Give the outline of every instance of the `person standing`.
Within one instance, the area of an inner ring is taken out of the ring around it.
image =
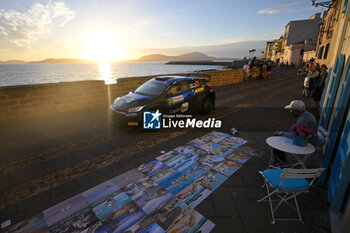
[[[312,96],[312,94],[314,90],[313,84],[317,78],[319,78],[320,73],[317,68],[317,64],[315,63],[311,63],[309,66],[309,67],[308,71],[304,80],[302,95],[303,99],[307,109],[311,108],[310,107],[310,100]]]
[[[314,85],[314,91],[312,96],[314,100],[315,104],[314,108],[319,108],[319,103],[321,99],[322,95],[325,85],[326,79],[328,74],[327,69],[328,69],[326,65],[324,64],[322,64],[320,69],[321,69],[320,77],[319,78],[315,80]]]
[[[244,71],[244,82],[247,81],[248,81],[249,73],[249,68],[250,70],[248,63],[249,62],[246,62],[243,67]]]

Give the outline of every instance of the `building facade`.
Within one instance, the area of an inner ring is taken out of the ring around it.
[[[321,167],[327,169],[322,174],[319,180],[320,185],[324,185],[328,184],[328,196],[330,209],[331,229],[333,233],[341,233],[350,232],[350,136],[350,110],[349,112],[350,100],[350,28],[349,21],[350,19],[349,0],[340,0],[338,1],[333,1],[335,21],[333,25],[331,41],[328,50],[326,61],[330,68],[326,86],[322,97],[320,121],[320,127],[328,131],[329,135],[328,139],[322,148],[324,152]]]
[[[332,2],[329,9],[325,12],[320,24],[320,29],[317,46],[316,51],[316,55],[315,62],[319,63],[320,64],[325,64],[329,66],[328,61],[328,55],[330,46],[333,36],[334,29],[337,22],[339,18],[340,12],[338,9],[340,4],[340,0],[337,0]]]

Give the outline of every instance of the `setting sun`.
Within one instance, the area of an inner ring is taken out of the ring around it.
[[[97,35],[92,35],[88,37],[85,41],[84,50],[84,58],[93,60],[102,61],[111,61],[123,59],[124,53],[123,49],[115,35],[105,34],[95,34]]]

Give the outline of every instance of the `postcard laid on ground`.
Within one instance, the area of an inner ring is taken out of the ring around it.
[[[198,147],[199,148],[209,153],[213,153],[216,150],[221,147],[221,145],[216,143],[210,142],[206,142],[208,143],[203,144]]]
[[[79,232],[83,231],[98,222],[98,220],[95,215],[91,210],[90,208],[86,208],[82,210],[57,223],[49,227],[50,232],[53,233]]]
[[[231,154],[227,156],[227,159],[230,160],[235,161],[239,163],[243,164],[249,160],[252,156],[244,152],[240,151],[240,149],[236,150],[238,151],[235,151]]]
[[[215,143],[217,143],[230,136],[231,135],[220,132],[216,131],[211,131],[210,133],[206,134],[206,137],[210,138],[210,142],[211,141]]]
[[[102,223],[107,227],[109,232],[117,233],[121,233],[137,222],[145,216],[145,214],[140,208],[137,204],[132,201],[125,205],[121,206],[118,208],[111,214],[102,220]]]
[[[184,156],[187,157],[195,153],[198,153],[196,152],[198,149],[192,146],[188,145],[183,145],[185,146],[180,146],[175,148],[174,150],[178,152]]]
[[[129,184],[133,183],[141,178],[145,177],[145,175],[136,169],[132,169],[110,180],[113,181],[119,188],[123,188]]]
[[[153,214],[153,218],[158,225],[167,232],[195,232],[206,222],[206,218],[190,207],[177,199],[178,198],[173,198]]]
[[[190,145],[197,148],[201,148],[199,147],[209,142],[211,142],[209,137],[203,136],[202,137],[196,138],[192,140],[189,143],[188,141],[188,145]]]
[[[236,143],[240,145],[243,145],[247,143],[248,141],[242,138],[238,137],[236,137],[229,135],[228,137],[221,141],[221,142],[225,143],[226,141],[226,143],[231,142]]]
[[[209,220],[207,220],[199,229],[199,230],[195,232],[205,233],[208,233],[212,231],[215,226],[215,224]]]
[[[211,191],[208,189],[204,188],[201,184],[203,180],[204,179],[200,179],[191,184],[181,191],[176,195],[177,198],[182,201],[186,204],[193,208],[194,208],[200,203],[207,197],[211,194]]]
[[[180,173],[178,174],[182,174],[179,176],[175,178],[177,179],[171,179],[171,181],[167,182],[167,184],[163,186],[167,186],[167,190],[174,195],[176,194],[195,181],[189,177],[184,175],[185,174]],[[162,183],[161,185],[163,185]]]
[[[185,173],[184,174],[190,178],[193,182],[199,179],[211,169],[211,167],[206,164],[198,164],[198,166],[194,167],[192,168],[194,169],[189,170]]]
[[[207,174],[203,176],[204,177],[200,180],[200,184],[204,187],[213,192],[216,189],[228,179],[228,177],[217,172],[213,170],[210,170]]]
[[[165,231],[155,222],[154,221],[152,217],[146,216],[126,230],[125,233],[165,233]]]
[[[82,193],[83,196],[89,205],[91,205],[107,196],[111,195],[113,193],[119,190],[119,187],[113,182],[109,180],[86,191]]]
[[[38,214],[34,216],[18,223],[8,228],[6,228],[5,227],[4,232],[19,232],[23,233],[27,232],[48,233],[49,231],[44,217],[43,214]]]
[[[235,148],[227,145],[223,145],[217,149],[212,153],[218,156],[222,157],[226,158],[225,157],[233,152],[235,151],[233,150],[237,150]]]
[[[181,173],[170,167],[166,167],[158,170],[157,173],[150,177],[153,181],[160,185],[164,188],[168,188],[172,183],[173,182],[181,177],[182,175]]]
[[[110,196],[103,199],[93,205],[92,208],[93,212],[95,213],[99,220],[101,220],[111,214],[119,208],[120,208],[128,203],[132,201],[132,200],[127,194],[120,190]]]
[[[98,222],[82,231],[80,232],[83,233],[109,233],[107,227],[100,221],[98,221]]]
[[[138,167],[138,170],[141,172],[145,175],[149,177],[153,176],[158,170],[159,169],[167,167],[168,166],[156,159],[155,159],[151,161],[143,164]]]
[[[171,167],[175,165],[180,161],[185,158],[180,152],[173,150],[170,151],[162,155],[157,157],[156,159],[162,162],[168,166]]]
[[[241,169],[241,164],[238,163],[234,161],[229,160],[225,160],[214,167],[213,169],[218,172],[224,175],[229,177],[230,176],[234,174],[240,167]]]
[[[81,194],[72,197],[58,204],[43,211],[44,217],[45,215],[46,222],[49,227],[54,224],[83,209],[87,207],[88,205],[87,203]]]
[[[173,167],[175,169],[180,172],[184,173],[189,170],[191,170],[195,167],[199,165],[199,163],[195,160],[190,157],[186,157],[177,164]]]
[[[127,186],[122,190],[146,213],[150,213],[172,197],[173,195],[149,178],[147,177],[141,179],[134,183]]]

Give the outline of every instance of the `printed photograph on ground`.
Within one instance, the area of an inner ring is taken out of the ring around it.
[[[177,198],[173,198],[153,214],[152,216],[159,226],[167,232],[194,232],[199,229],[206,222],[206,218],[190,207],[181,201],[177,200]]]
[[[50,226],[64,219],[78,211],[83,209],[87,207],[88,205],[87,203],[81,194],[72,197],[58,204],[43,211],[46,221],[47,225]]]
[[[119,190],[119,188],[114,182],[110,181],[107,181],[90,189],[82,193],[82,195],[85,199],[89,205],[91,205],[105,197],[110,195],[115,192]]]
[[[149,178],[146,177],[139,180],[135,183],[129,185],[122,190],[146,213],[150,213],[172,197],[172,194]]]
[[[162,155],[157,157],[156,159],[162,162],[167,165],[167,166],[172,167],[178,163],[180,161],[185,158],[180,152],[173,150],[170,151]]]
[[[224,139],[230,136],[231,135],[220,132],[216,131],[212,131],[205,135],[205,136],[211,140],[209,141],[215,142],[213,143],[218,143]]]
[[[85,208],[87,209],[82,210],[55,224],[49,227],[50,232],[53,233],[60,233],[77,232],[81,232],[98,222],[98,219],[90,208]]]
[[[110,180],[113,181],[119,188],[123,188],[129,184],[133,183],[140,179],[145,177],[145,175],[136,169],[132,169]]]
[[[217,165],[212,169],[228,177],[234,174],[242,165],[234,161],[229,160],[225,160]]]
[[[132,200],[127,194],[120,190],[110,196],[103,199],[93,205],[92,208],[93,212],[94,212],[100,221],[115,211],[128,203],[132,201]]]
[[[145,175],[149,177],[153,176],[157,171],[159,169],[167,167],[165,164],[156,159],[141,165],[137,169]]]
[[[105,224],[108,229],[109,232],[120,233],[124,232],[127,229],[135,223],[145,216],[145,214],[137,204],[132,201],[116,209],[113,213],[106,217],[102,220],[102,223]]]
[[[228,178],[227,176],[223,175],[220,173],[213,170],[210,170],[208,173],[203,176],[203,179],[201,179],[201,185],[206,188],[213,192],[216,189],[225,182]]]
[[[203,178],[201,178],[196,181],[188,186],[177,194],[176,197],[183,202],[193,208],[194,208],[207,197],[211,194],[211,191],[203,186],[202,183],[205,177],[204,175]]]

